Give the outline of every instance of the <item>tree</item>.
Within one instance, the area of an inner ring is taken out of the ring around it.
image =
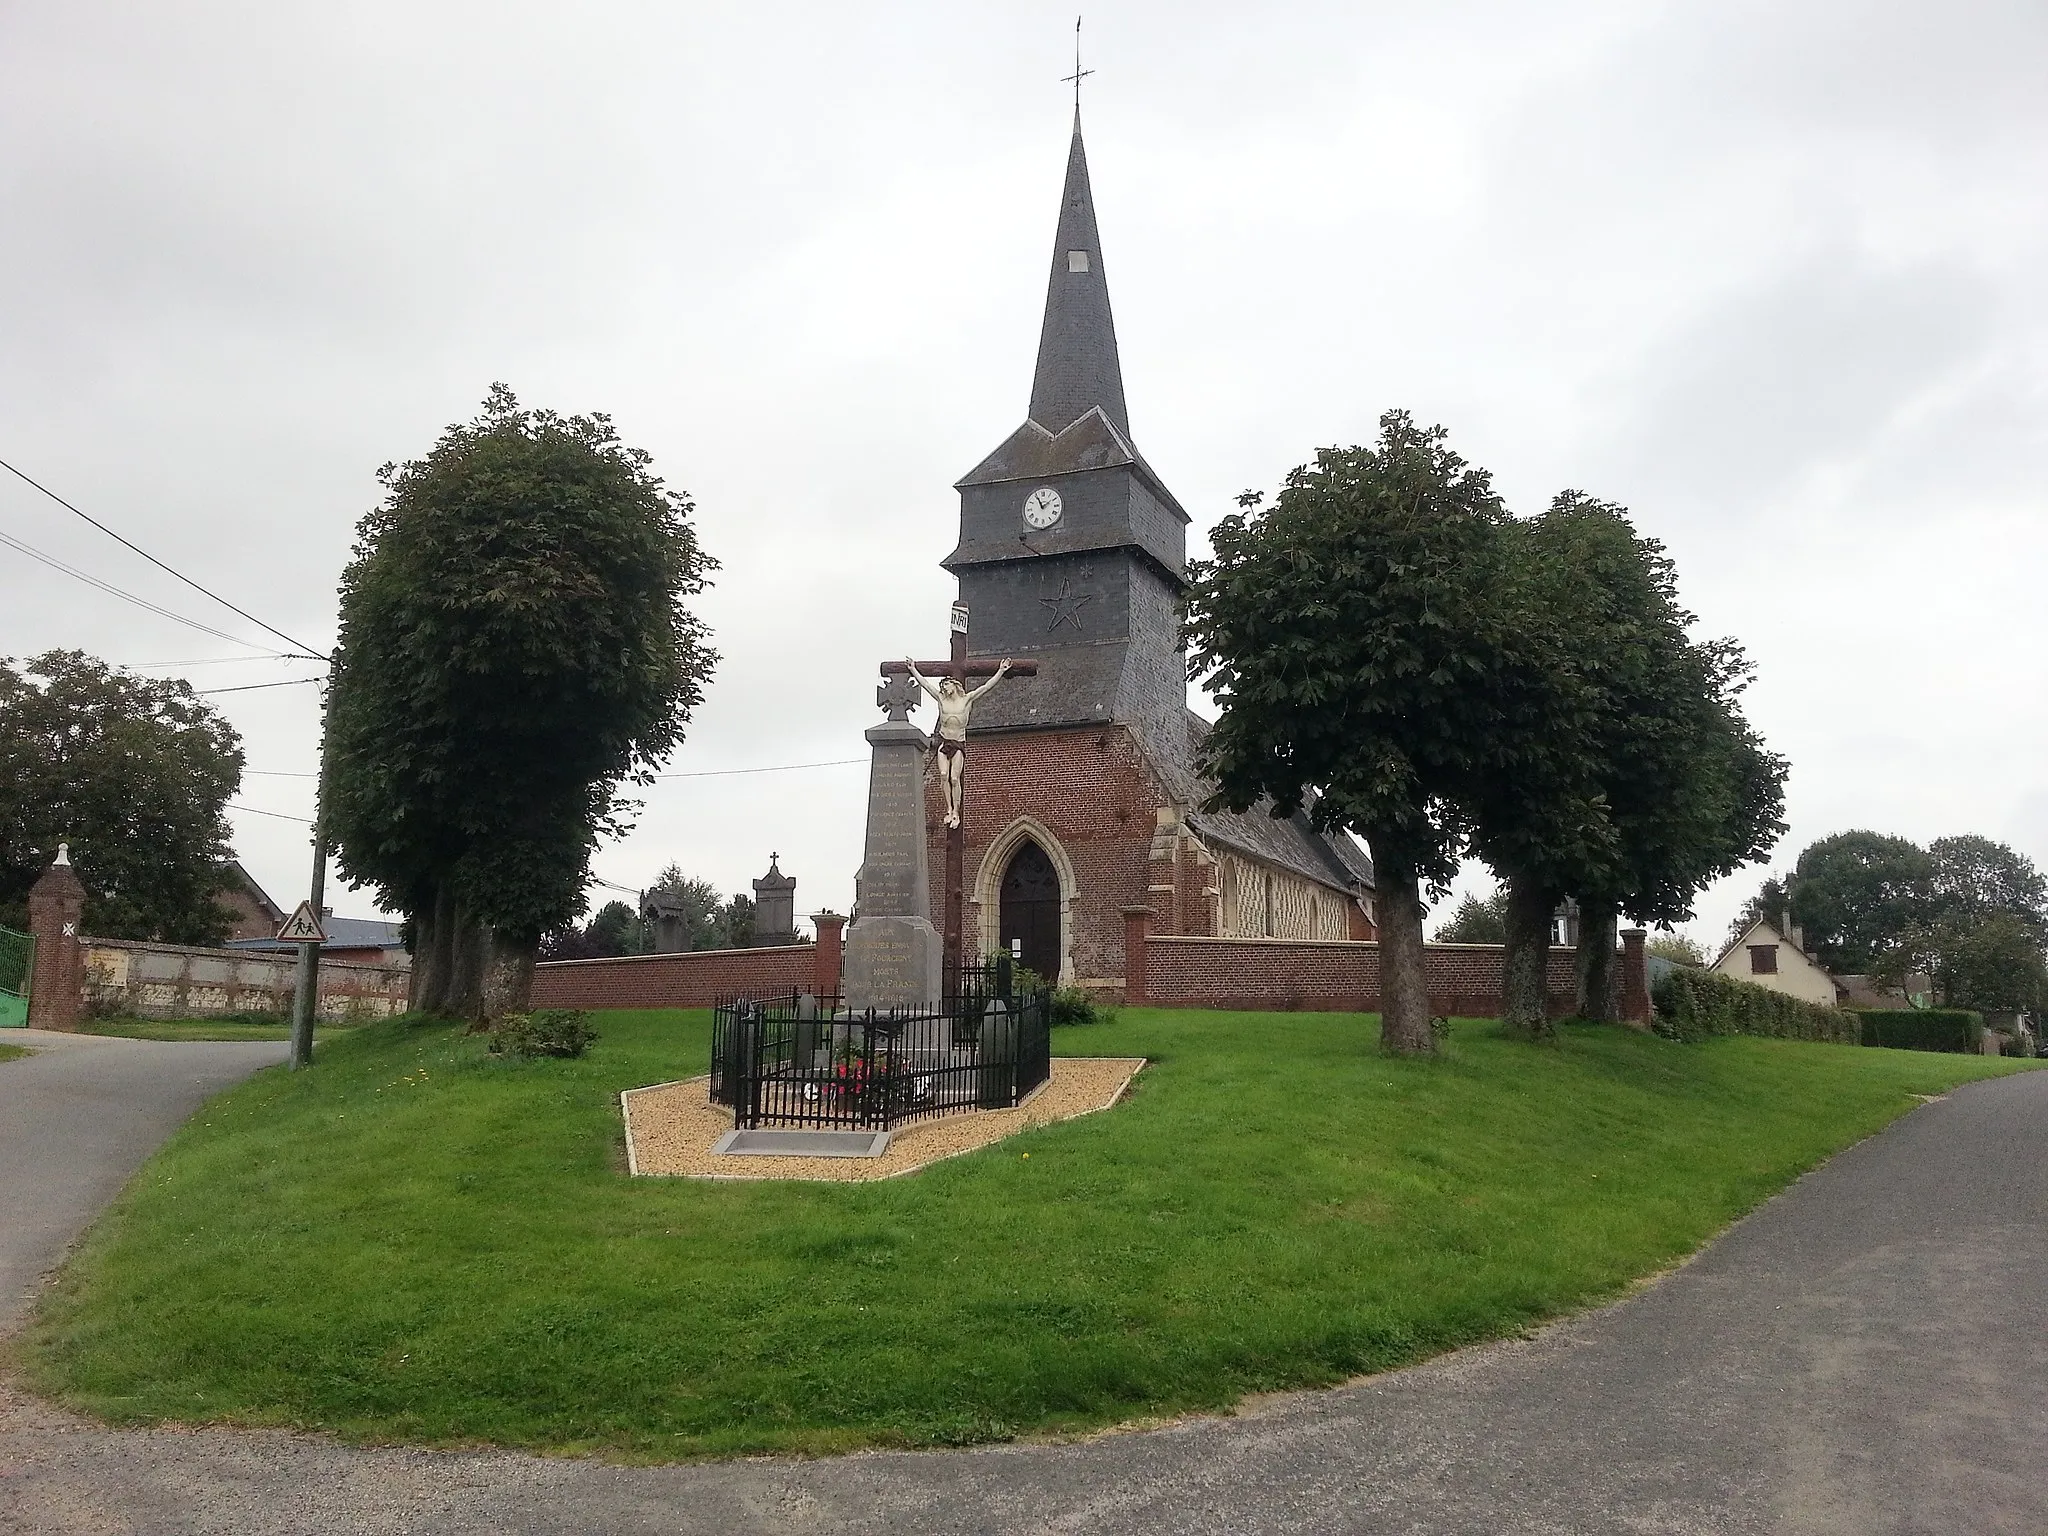
[[[1687,935],[1671,931],[1650,934],[1645,945],[1646,954],[1669,960],[1682,965],[1704,968],[1709,962],[1709,958],[1700,945]]]
[[[1790,874],[1766,876],[1755,896],[1748,899],[1731,923],[1728,935],[1729,942],[1736,940],[1758,920],[1768,918],[1774,921],[1784,921],[1790,910]]]
[[[725,934],[727,947],[740,948],[752,946],[756,931],[756,905],[753,897],[743,894],[735,894],[721,911],[721,921]]]
[[[329,695],[324,820],[346,878],[376,886],[385,905],[406,914],[414,939],[413,1007],[476,1019],[524,1006],[539,938],[581,911],[591,849],[600,835],[621,835],[635,806],[619,797],[622,780],[640,781],[677,746],[715,661],[704,626],[685,606],[714,568],[687,521],[693,506],[651,472],[649,454],[622,445],[608,417],[523,409],[506,386],[494,385],[477,419],[449,427],[426,458],[379,471],[387,498],[363,520],[341,591],[342,631]]]
[[[1733,641],[1691,641],[1692,615],[1678,603],[1675,568],[1659,543],[1639,537],[1623,509],[1572,490],[1558,495],[1542,517],[1514,525],[1524,592],[1517,622],[1525,642],[1504,720],[1521,738],[1474,802],[1475,845],[1509,884],[1502,1020],[1534,1038],[1549,1038],[1547,979],[1553,912],[1567,894],[1579,902],[1578,1012],[1608,1020],[1618,1016],[1617,918],[1624,909],[1639,921],[1665,923],[1688,920],[1699,889],[1759,855],[1780,835],[1784,762],[1766,751],[1741,716],[1737,701],[1751,670]]]
[[[231,850],[223,808],[239,786],[244,760],[237,732],[183,682],[139,679],[78,651],[51,651],[17,665],[0,659],[0,923],[25,928],[28,891],[66,840],[89,891],[82,922],[88,931],[104,937],[203,945],[223,942],[233,915],[215,900]]]
[[[685,875],[679,866],[672,863],[658,873],[648,891],[649,895],[660,893],[681,905],[685,917],[684,947],[691,951],[732,947],[727,922],[727,903],[716,885],[709,880]]]
[[[1823,967],[1837,974],[1872,973],[1889,947],[1911,931],[1930,927],[1938,914],[1934,862],[1927,852],[1906,839],[1855,829],[1825,837],[1800,853],[1790,887],[1790,911]]]
[[[2008,846],[1980,836],[1966,835],[1937,839],[1926,849],[1932,865],[1931,883],[1934,902],[1944,916],[1980,919],[2002,914],[2013,916],[2039,941],[2048,940],[2048,883],[2031,861]]]
[[[1505,887],[1498,887],[1484,899],[1468,893],[1449,917],[1438,927],[1434,941],[1438,943],[1501,945],[1506,940],[1508,893]]]
[[[584,930],[586,940],[595,957],[610,958],[646,953],[649,947],[643,921],[634,907],[622,901],[615,900],[604,903]]]
[[[1419,428],[1405,411],[1389,411],[1374,447],[1329,448],[1291,472],[1273,502],[1248,492],[1212,534],[1214,559],[1192,565],[1185,618],[1193,676],[1207,675],[1222,715],[1204,742],[1202,765],[1218,786],[1209,804],[1241,811],[1266,801],[1276,817],[1305,808],[1316,826],[1354,831],[1366,840],[1375,864],[1382,986],[1382,1045],[1393,1052],[1433,1051],[1423,962],[1422,892],[1447,886],[1469,829],[1468,799],[1476,777],[1498,768],[1503,745],[1496,685],[1518,641],[1499,595],[1514,582],[1502,529],[1508,517],[1486,474],[1450,451],[1443,427]]]
[[[1928,947],[1934,981],[1946,1006],[1981,1009],[2037,1010],[2048,1000],[2048,968],[2039,934],[2016,912],[1998,911],[1977,917],[1951,917],[1936,921]]]

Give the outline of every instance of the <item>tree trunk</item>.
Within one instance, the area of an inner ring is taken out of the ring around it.
[[[487,929],[483,931],[484,959],[481,981],[481,1017],[484,1022],[494,1022],[507,1013],[523,1013],[530,1009],[538,942],[514,943],[497,931]]]
[[[1423,1055],[1435,1053],[1423,949],[1423,911],[1418,880],[1412,865],[1385,856],[1380,845],[1373,845],[1375,880],[1375,917],[1378,925],[1382,1049],[1391,1053]]]
[[[456,917],[452,896],[445,887],[436,887],[431,897],[414,916],[415,948],[409,991],[409,1007],[412,1011],[438,1015],[448,1014]]]
[[[1502,1023],[1507,1030],[1537,1041],[1553,1040],[1556,1034],[1549,1018],[1547,980],[1553,918],[1558,894],[1548,886],[1524,873],[1509,873],[1509,892],[1503,974]]]
[[[1614,902],[1580,902],[1580,939],[1577,956],[1577,1014],[1584,1019],[1607,1023],[1619,1022],[1619,973],[1616,958],[1618,911]]]

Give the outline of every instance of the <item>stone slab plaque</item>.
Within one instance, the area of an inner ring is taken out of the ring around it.
[[[712,1147],[715,1155],[818,1157],[879,1157],[886,1151],[892,1138],[890,1132],[850,1131],[763,1128],[725,1132]]]
[[[941,991],[943,939],[928,919],[919,917],[862,916],[847,931],[844,959],[844,1003],[852,1011],[936,1008]]]

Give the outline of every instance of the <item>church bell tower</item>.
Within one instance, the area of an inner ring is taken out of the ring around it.
[[[1178,633],[1178,599],[1185,582],[1187,515],[1132,442],[1078,109],[1074,123],[1027,420],[955,486],[961,494],[960,542],[942,564],[958,576],[961,600],[969,607],[971,656],[1031,655],[1040,661],[1036,677],[1009,680],[974,711],[974,734],[1117,723],[1135,730],[1153,759],[1184,766],[1188,757],[1185,663]]]

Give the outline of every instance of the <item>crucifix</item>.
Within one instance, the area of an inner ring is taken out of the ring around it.
[[[964,775],[967,722],[973,701],[987,692],[1004,676],[1035,676],[1036,660],[1013,658],[968,660],[967,651],[968,608],[956,602],[951,610],[951,656],[944,662],[884,662],[880,669],[886,680],[878,691],[878,703],[895,719],[905,718],[917,700],[913,689],[920,687],[938,704],[939,719],[933,734],[933,748],[943,772],[947,806],[946,880],[942,985],[947,997],[957,996],[961,961],[964,907]],[[966,686],[969,679],[988,679],[970,693]]]

